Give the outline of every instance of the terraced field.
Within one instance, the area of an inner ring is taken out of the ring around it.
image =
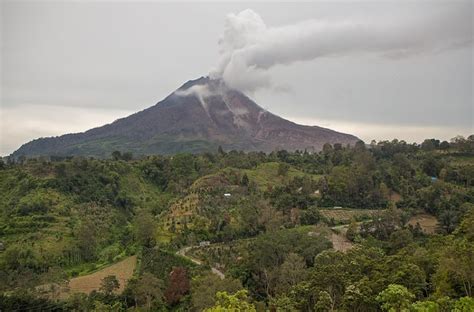
[[[384,211],[383,209],[352,209],[340,208],[336,209],[333,208],[329,209],[321,209],[319,210],[322,216],[329,220],[333,219],[334,221],[338,222],[347,223],[354,219],[370,219],[376,214],[380,213]]]

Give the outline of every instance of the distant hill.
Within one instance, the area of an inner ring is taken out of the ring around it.
[[[132,152],[137,155],[156,154],[173,154],[179,152],[197,152],[214,151],[221,145],[225,150],[262,151],[267,152],[280,149],[320,151],[325,143],[355,144],[357,137],[316,126],[303,126],[281,118],[263,109],[241,92],[229,88],[220,80],[212,80],[205,76],[195,80],[189,81],[162,101],[149,108],[101,127],[95,128],[82,133],[68,134],[57,137],[43,138],[37,139],[25,144],[12,154],[13,157],[25,156],[29,157],[54,155],[61,156],[81,155],[85,156],[108,157],[113,150]]]

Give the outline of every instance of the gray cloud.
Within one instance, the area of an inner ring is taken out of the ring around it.
[[[307,61],[322,57],[339,56],[362,52],[375,53],[396,59],[428,51],[437,53],[454,48],[462,48],[472,43],[472,14],[462,6],[455,6],[441,11],[436,11],[430,14],[421,14],[400,20],[400,15],[390,19],[375,19],[363,21],[347,18],[342,20],[314,19],[283,26],[270,27],[266,25],[261,16],[251,9],[247,9],[237,14],[228,14],[225,22],[224,33],[219,42],[221,56],[217,66],[211,72],[211,76],[221,77],[232,87],[245,91],[253,91],[259,88],[270,86],[271,75],[267,70],[277,65],[286,65],[301,61]]]
[[[366,140],[398,137],[412,142],[429,135],[447,139],[457,134],[467,135],[473,132],[473,47],[460,39],[472,33],[473,1],[415,1],[320,1],[300,3],[182,3],[95,1],[5,1],[0,1],[1,44],[0,155],[8,154],[30,139],[86,130],[153,105],[190,79],[196,79],[221,65],[216,61],[233,47],[218,45],[228,12],[240,12],[250,8],[261,16],[267,30],[293,29],[302,23],[326,23],[332,25],[382,25],[393,30],[391,39],[378,36],[377,44],[384,48],[376,49],[374,43],[359,34],[359,40],[368,46],[357,45],[346,53],[334,52],[334,47],[326,37],[325,55],[311,59],[307,54],[285,58],[285,54],[296,55],[307,46],[299,40],[294,50],[279,45],[280,54],[272,55],[271,62],[262,54],[260,47],[250,63],[257,69],[246,75],[234,76],[237,86],[248,82],[261,88],[249,94],[258,104],[278,115],[289,119],[350,132]],[[411,50],[389,48],[389,42],[404,42]],[[271,48],[277,46],[270,41],[265,47]],[[299,36],[311,37],[302,31]],[[417,40],[407,41],[406,35]]]

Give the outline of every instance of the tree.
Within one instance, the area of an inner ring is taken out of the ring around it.
[[[390,235],[390,241],[391,249],[395,251],[402,248],[407,246],[408,245],[413,242],[413,236],[411,231],[407,229],[401,229],[394,232]]]
[[[135,301],[136,305],[145,305],[148,310],[150,310],[153,302],[162,302],[163,298],[163,294],[164,282],[156,277],[152,273],[146,272],[138,279],[135,279],[130,281],[127,286],[127,291],[130,292]]]
[[[135,222],[134,231],[135,240],[142,246],[149,247],[153,247],[155,244],[155,223],[153,218],[151,214],[146,212],[140,212],[136,218]]]
[[[354,150],[359,152],[361,151],[365,151],[366,149],[364,141],[360,140],[359,140],[355,143]]]
[[[49,268],[47,272],[42,276],[42,282],[49,285],[49,292],[52,299],[58,299],[61,292],[61,288],[68,286],[69,281],[66,272],[59,267],[55,266]]]
[[[346,233],[346,238],[351,241],[354,241],[356,237],[358,230],[359,227],[356,221],[357,220],[352,219],[351,222],[348,227]]]
[[[132,160],[133,158],[133,154],[130,152],[125,152],[124,154],[123,152],[122,158],[123,160],[128,161]]]
[[[218,150],[218,154],[221,156],[225,156],[226,154],[222,147],[222,146],[219,145]]]
[[[333,311],[334,309],[335,303],[333,299],[330,294],[326,291],[320,291],[317,297],[317,299],[316,303],[314,307],[314,310],[318,312],[324,312]]]
[[[417,312],[436,312],[440,311],[440,308],[438,303],[431,301],[419,301],[412,304],[410,311]]]
[[[280,267],[278,271],[277,284],[277,293],[283,293],[289,290],[291,287],[296,285],[304,279],[306,275],[306,264],[304,258],[294,253],[289,253],[286,257],[284,263]]]
[[[379,293],[376,299],[381,305],[381,306],[384,311],[395,312],[400,312],[409,311],[411,304],[416,297],[405,287],[401,285],[395,284],[390,284],[386,289]]]
[[[449,142],[445,141],[442,141],[439,146],[440,149],[443,150],[447,150],[451,147],[450,146]]]
[[[96,300],[94,303],[94,312],[112,312],[119,311],[123,310],[123,306],[122,306],[121,302],[117,302],[109,304],[103,303],[100,301]]]
[[[440,221],[441,227],[447,232],[445,233],[450,233],[454,231],[459,221],[459,217],[457,212],[456,214],[456,211],[450,210],[445,210],[440,213],[440,214],[438,218]]]
[[[271,311],[298,311],[295,300],[292,298],[285,295],[281,295],[279,296],[270,298],[270,304],[269,302],[270,310]]]
[[[248,186],[249,184],[249,179],[246,173],[245,172],[241,180],[241,185],[244,186]]]
[[[446,287],[446,285],[451,286],[451,288],[458,288],[462,289],[459,295],[472,296],[474,293],[474,244],[473,244],[465,239],[459,239],[461,240],[456,240],[449,244],[440,257],[440,263],[436,275],[436,283],[439,289],[441,286]]]
[[[285,163],[279,163],[278,168],[278,176],[285,177],[286,177],[289,170],[289,165]]]
[[[461,312],[474,311],[474,298],[470,297],[463,297],[461,298],[455,302],[453,312]]]
[[[120,160],[122,157],[122,155],[120,151],[113,151],[111,155],[113,160]]]
[[[323,146],[323,152],[325,155],[330,153],[333,149],[332,145],[329,143],[325,143]]]
[[[120,285],[119,281],[118,280],[115,275],[110,275],[105,277],[104,277],[101,282],[100,291],[104,293],[106,295],[111,295],[114,291],[119,289]]]
[[[164,295],[167,303],[170,305],[175,305],[180,301],[182,297],[188,293],[190,289],[190,284],[186,269],[183,267],[174,267],[170,274],[167,288]]]
[[[467,241],[474,242],[474,205],[472,204],[465,204],[467,212],[466,213],[460,225],[456,231],[455,232],[456,235],[463,235],[466,239]]]
[[[88,295],[83,293],[72,293],[67,300],[65,308],[70,311],[88,311],[93,309],[92,304],[88,299]]]
[[[435,149],[436,147],[436,140],[432,139],[426,139],[422,142],[421,147],[421,149],[425,151],[431,151]],[[438,140],[438,144],[439,146],[439,142]]]
[[[89,261],[94,259],[96,255],[96,251],[98,243],[97,232],[97,227],[93,221],[86,219],[80,224],[76,231],[75,235],[77,239],[77,243],[83,260]]]
[[[346,271],[345,260],[346,259],[344,254],[331,250],[323,252],[316,256],[313,271],[311,282],[313,291],[317,295],[318,301],[322,300],[321,306],[324,302],[324,306],[330,305],[331,308],[335,307],[341,301],[345,291],[345,286],[347,282],[348,275]]]
[[[368,278],[364,277],[359,281],[354,283],[347,286],[344,294],[342,303],[346,310],[347,311],[359,312],[366,311],[371,311],[378,310],[377,304],[374,299],[373,291]]]
[[[238,290],[235,294],[231,295],[226,292],[217,292],[216,297],[216,304],[212,307],[203,311],[207,312],[232,312],[241,311],[252,312],[256,312],[256,309],[254,305],[248,302],[247,290]]]
[[[304,225],[310,225],[317,224],[321,219],[321,215],[317,207],[313,206],[302,212],[300,219],[301,224]]]
[[[219,278],[218,276],[212,273],[208,273],[202,277],[192,281],[191,292],[191,300],[193,308],[197,311],[203,311],[204,309],[212,307],[216,302],[216,298],[215,294],[220,291],[224,291],[228,293],[234,293],[243,288],[239,280],[228,277],[224,279]]]
[[[422,168],[425,173],[429,176],[434,177],[438,177],[438,175],[443,167],[443,163],[438,159],[434,157],[431,154],[426,157],[422,163]]]

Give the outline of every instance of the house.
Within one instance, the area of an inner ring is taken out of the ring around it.
[[[231,194],[229,193],[224,193],[224,197],[231,197]]]
[[[209,246],[210,245],[210,241],[201,241],[199,244],[200,248],[201,247]]]

